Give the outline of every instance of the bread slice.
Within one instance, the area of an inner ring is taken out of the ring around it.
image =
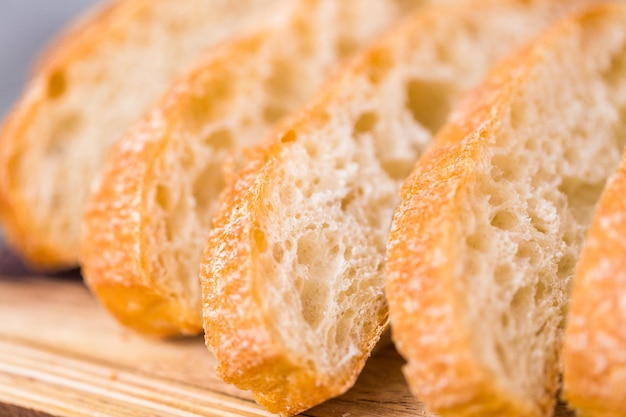
[[[130,122],[139,117],[149,104],[159,96],[176,75],[189,66],[202,51],[236,33],[256,25],[272,8],[289,0],[184,0],[114,0],[79,22],[58,39],[41,60],[23,95],[5,122],[0,134],[0,216],[9,242],[35,267],[53,270],[76,266],[78,258],[81,213],[93,178],[98,174],[110,145]]]
[[[485,83],[464,101],[402,187],[402,203],[395,214],[389,242],[386,285],[394,342],[408,362],[404,372],[414,393],[434,411],[443,416],[552,416],[559,377],[559,358],[570,283],[594,207],[606,181],[619,163],[626,132],[626,74],[623,64],[626,51],[626,4],[597,4],[557,25],[526,49],[493,70]]]
[[[626,155],[624,155],[620,167],[608,183],[598,204],[576,268],[567,319],[563,353],[563,395],[572,408],[578,409],[578,416],[615,417],[624,415],[626,408],[626,306],[625,302],[626,286],[626,248],[623,235],[626,227]],[[606,82],[614,97],[615,103],[607,112],[607,117],[618,118],[621,124],[616,134],[622,145],[626,140],[626,46],[622,45],[622,50],[613,57]]]
[[[388,322],[383,273],[386,242],[399,186],[448,114],[461,93],[479,82],[492,62],[536,33],[575,2],[497,0],[469,2],[423,9],[352,62],[300,113],[292,116],[251,157],[241,173],[225,188],[203,260],[202,279],[206,341],[218,360],[218,373],[225,381],[252,392],[258,402],[272,412],[290,416],[346,391],[354,382]]]
[[[285,114],[303,103],[341,61],[423,0],[353,0],[346,2],[331,0],[297,0],[282,8],[280,18],[212,51],[191,71],[174,84],[147,116],[123,136],[112,150],[101,179],[85,210],[82,258],[85,280],[98,297],[121,322],[142,332],[162,337],[202,332],[202,315],[199,266],[219,196],[225,183],[222,165],[231,151],[252,144],[269,133],[276,122]]]

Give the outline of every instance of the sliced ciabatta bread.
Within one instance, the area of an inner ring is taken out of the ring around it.
[[[419,12],[348,65],[305,110],[285,122],[255,153],[223,195],[203,260],[202,277],[206,341],[218,360],[218,372],[226,381],[253,392],[257,401],[268,409],[283,415],[295,414],[326,399],[341,394],[353,384],[388,321],[383,273],[387,234],[398,199],[399,186],[446,117],[460,93],[477,84],[495,59],[540,31],[575,2],[495,0],[463,2],[457,5],[429,7]]]
[[[616,417],[626,415],[626,245],[625,241],[626,221],[626,159],[622,159],[621,166],[607,185],[598,204],[577,265],[567,317],[563,354],[563,396],[581,417]],[[609,88],[614,90],[615,108],[607,112],[612,117],[620,118],[622,128],[617,133],[622,144],[626,141],[626,44],[620,53],[613,58],[607,80]]]
[[[86,281],[98,297],[120,321],[142,332],[163,336],[201,332],[203,327],[199,276],[199,266],[219,196],[225,184],[222,166],[230,151],[251,145],[268,134],[279,118],[305,101],[343,59],[424,0],[353,0],[346,2],[331,0],[297,0],[284,7],[280,17],[246,36],[234,40],[212,51],[191,71],[174,84],[147,116],[123,136],[113,148],[98,186],[86,207],[81,260]]]
[[[439,134],[402,189],[402,203],[395,214],[388,249],[386,288],[394,341],[408,363],[404,371],[414,393],[434,411],[444,416],[550,416],[553,412],[559,376],[559,358],[570,282],[595,204],[606,181],[619,163],[626,125],[626,110],[624,56],[626,49],[626,4],[598,4],[558,24],[527,48],[492,71],[485,84],[470,95]]]
[[[116,0],[106,4],[104,8],[78,23],[57,41],[41,60],[22,97],[8,117],[0,133],[0,216],[9,242],[33,266],[48,269],[60,269],[75,266],[78,262],[80,219],[91,181],[100,170],[109,147],[128,124],[138,118],[150,103],[160,95],[177,74],[188,67],[202,51],[235,33],[257,24],[272,9],[289,0]]]

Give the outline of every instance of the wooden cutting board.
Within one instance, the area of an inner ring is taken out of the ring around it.
[[[0,273],[0,416],[117,416],[270,416],[249,395],[222,382],[214,372],[215,360],[205,347],[202,338],[171,341],[152,340],[137,335],[121,327],[108,316],[85,288],[79,276],[41,277],[13,271],[11,275]],[[401,374],[402,360],[390,345],[381,350],[371,358],[354,388],[344,395],[307,411],[302,415],[347,417],[366,416],[433,416],[410,394]],[[556,416],[561,417],[574,416],[560,403]]]

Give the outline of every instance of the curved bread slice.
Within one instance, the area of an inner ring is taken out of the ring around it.
[[[598,5],[561,23],[513,58],[492,71],[485,84],[470,96],[439,135],[402,188],[402,202],[394,217],[388,251],[386,292],[388,297],[394,341],[408,363],[404,371],[414,393],[442,416],[550,416],[553,412],[559,374],[559,356],[569,287],[581,245],[595,205],[606,180],[619,163],[626,125],[626,80],[623,63],[626,46],[626,5]]]
[[[219,196],[225,184],[222,166],[231,150],[250,145],[268,133],[279,118],[305,101],[339,62],[411,8],[417,6],[422,0],[401,1],[393,0],[353,0],[346,2],[331,0],[298,0],[283,9],[280,18],[246,36],[234,40],[211,52],[188,74],[173,85],[157,106],[139,123],[128,131],[113,148],[100,182],[85,211],[82,256],[83,270],[86,281],[99,298],[121,322],[142,332],[163,336],[199,333],[202,329],[202,315],[199,275],[199,265]]]
[[[117,0],[77,24],[59,39],[41,60],[22,97],[8,117],[0,133],[0,216],[9,242],[34,266],[51,270],[76,266],[78,261],[80,220],[92,179],[99,173],[109,147],[126,126],[141,115],[149,103],[158,97],[177,74],[188,67],[203,50],[250,26],[264,17],[269,7],[279,4],[280,0],[184,0]]]
[[[383,265],[388,230],[400,185],[462,91],[478,83],[490,64],[506,51],[536,33],[572,3],[541,1],[495,1],[472,2],[420,11],[345,68],[304,111],[292,117],[260,148],[224,193],[204,256],[202,275],[206,342],[218,359],[218,372],[226,381],[253,392],[257,401],[271,411],[287,415],[295,414],[329,398],[341,394],[353,384],[389,319],[384,295]]]
[[[579,416],[613,417],[624,416],[626,407],[626,245],[623,232],[626,228],[626,160],[624,156],[618,171],[610,180],[600,199],[577,266],[567,318],[563,354],[563,395],[572,408],[576,408]],[[609,83],[619,96],[619,115],[623,123],[619,139],[626,143],[626,47],[613,59]]]

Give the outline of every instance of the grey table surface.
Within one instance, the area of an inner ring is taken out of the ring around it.
[[[18,97],[24,86],[32,65],[36,60],[38,54],[52,38],[65,24],[86,9],[96,4],[97,0],[0,0],[0,120],[4,118],[12,105]],[[2,234],[0,228],[0,247],[2,244]]]

